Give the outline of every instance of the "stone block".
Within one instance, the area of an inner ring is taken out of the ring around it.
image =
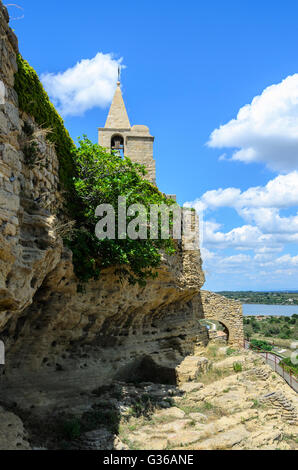
[[[6,117],[2,111],[0,111],[0,134],[7,134],[8,132],[8,122]]]
[[[4,162],[14,170],[16,170],[20,171],[22,167],[21,161],[20,160],[20,156],[19,152],[16,151],[14,147],[13,147],[9,144],[4,144],[0,145],[0,156],[2,152],[2,158]]]
[[[17,212],[19,210],[20,204],[20,198],[17,196],[13,194],[7,192],[1,189],[0,190],[0,207],[1,209],[5,209],[13,212]]]
[[[5,226],[4,230],[4,234],[10,236],[15,236],[16,234],[16,230],[17,230],[15,225],[9,223]]]
[[[5,112],[10,122],[12,131],[13,130],[17,130],[20,131],[21,129],[19,114],[19,110],[18,109],[14,104],[10,103],[6,103],[5,106]]]

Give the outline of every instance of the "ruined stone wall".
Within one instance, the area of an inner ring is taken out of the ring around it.
[[[244,343],[243,322],[242,306],[240,302],[229,299],[212,292],[201,290],[196,299],[199,305],[199,309],[202,313],[203,317],[209,320],[213,320],[221,322],[225,326],[228,331],[228,343],[231,345],[242,348]]]

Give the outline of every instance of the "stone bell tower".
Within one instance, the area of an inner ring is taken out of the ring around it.
[[[150,135],[149,128],[143,125],[134,125],[131,127],[123,99],[119,80],[117,86],[107,119],[105,127],[98,129],[98,141],[101,146],[108,149],[109,151],[113,150],[118,152],[120,156],[124,155],[128,157],[134,162],[144,164],[147,170],[146,179],[155,184],[156,178],[156,173],[155,162],[153,158],[153,147],[154,137]]]

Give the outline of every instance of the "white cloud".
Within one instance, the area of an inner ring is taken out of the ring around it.
[[[254,282],[255,286],[266,285],[271,290],[274,284],[278,288],[282,285],[287,286],[283,283],[292,282],[293,278],[297,278],[298,274],[298,256],[291,256],[289,253],[275,259],[274,254],[270,254],[250,256],[246,254],[240,254],[227,256],[218,252],[212,251],[205,248],[202,251],[203,267],[206,274],[211,280],[217,278],[221,289],[229,288],[233,289],[237,288],[237,284],[240,283],[240,288],[246,288],[247,283]]]
[[[298,256],[291,256],[288,254],[286,254],[276,260],[276,263],[281,264],[283,264],[287,266],[297,266],[298,268]]]
[[[247,224],[242,227],[238,227],[225,235],[217,231],[219,227],[214,226],[215,222],[205,222],[204,234],[205,240],[214,243],[220,243],[223,238],[231,243],[239,237],[240,232],[247,235],[251,233],[247,240],[255,240],[255,245],[259,245],[259,240],[266,241],[262,235],[275,234],[275,242],[277,243],[298,241],[298,213],[290,216],[284,217],[280,215],[280,210],[298,206],[298,172],[294,171],[286,175],[280,175],[270,181],[264,186],[251,187],[247,190],[242,192],[237,188],[230,188],[208,191],[202,195],[202,197],[190,202],[185,203],[185,206],[194,207],[197,211],[201,213],[220,208],[227,207],[234,208]],[[257,232],[251,228],[253,224],[258,230]]]
[[[46,90],[61,114],[64,116],[73,115],[81,115],[85,112],[95,107],[105,107],[111,102],[115,89],[117,78],[118,66],[123,59],[116,60],[112,54],[105,54],[98,52],[94,58],[90,59],[83,59],[74,66],[62,72],[56,74],[50,73],[41,74],[41,79]]]
[[[274,208],[264,208],[246,209],[246,208],[240,211],[244,219],[252,222],[256,224],[264,233],[285,234],[298,234],[298,215],[285,217],[280,217],[278,209]]]
[[[298,172],[294,171],[285,175],[280,175],[267,183],[266,186],[260,186],[252,187],[242,193],[240,189],[231,187],[222,190],[222,188],[205,192],[201,197],[193,201],[185,203],[185,206],[189,205],[196,208],[199,212],[208,208],[213,209],[224,207],[230,207],[234,208],[240,212],[247,208],[272,208],[283,209],[298,205]]]
[[[251,102],[240,109],[236,118],[214,130],[209,139],[208,146],[215,148],[231,148],[236,149],[232,155],[231,159],[246,162],[264,162],[270,169],[287,172],[297,168],[298,164],[298,74],[290,75],[280,83],[267,87],[260,96],[256,96]]]
[[[215,222],[205,221],[203,229],[204,233],[204,246],[210,247],[210,245],[219,249],[233,248],[237,250],[255,250],[260,249],[265,246],[270,246],[271,249],[277,250],[280,246],[281,242],[276,240],[271,234],[263,234],[261,230],[258,227],[250,225],[243,225],[226,232],[219,231],[220,225]]]
[[[202,256],[205,260],[205,267],[208,273],[214,270],[224,272],[224,269],[230,270],[232,260],[236,261],[232,264],[240,273],[242,264],[250,271],[259,272],[264,267],[269,270],[267,273],[269,277],[280,268],[288,271],[289,266],[298,270],[297,257],[286,257],[281,253],[291,244],[294,249],[298,247],[298,212],[293,213],[293,209],[298,208],[298,172],[294,171],[286,175],[280,175],[273,179],[263,186],[252,187],[244,191],[237,188],[228,188],[209,191],[205,192],[202,197],[190,202],[185,203],[185,206],[196,208],[201,214],[203,249]],[[218,223],[214,218],[208,220],[209,213],[216,210],[220,210],[225,207],[233,208],[243,220],[243,224],[228,231],[224,230],[223,224]],[[253,261],[240,257],[248,255],[230,254],[231,250],[238,252],[253,251],[254,255]],[[282,215],[281,211],[292,207],[292,214]],[[224,251],[229,249],[229,257],[223,257]]]

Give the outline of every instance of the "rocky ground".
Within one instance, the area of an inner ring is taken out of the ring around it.
[[[229,348],[211,345],[206,349],[198,351],[196,356],[187,357],[177,371],[178,379],[181,385],[162,385],[149,382],[137,383],[115,382],[111,385],[100,388],[73,401],[67,409],[54,412],[42,417],[34,415],[34,411],[10,410],[0,410],[1,419],[0,448],[33,449],[113,449],[121,450],[138,449],[160,450],[165,449],[189,449],[194,450],[231,449],[272,449],[289,450],[298,448],[298,396],[258,355],[248,351],[236,351]]]

